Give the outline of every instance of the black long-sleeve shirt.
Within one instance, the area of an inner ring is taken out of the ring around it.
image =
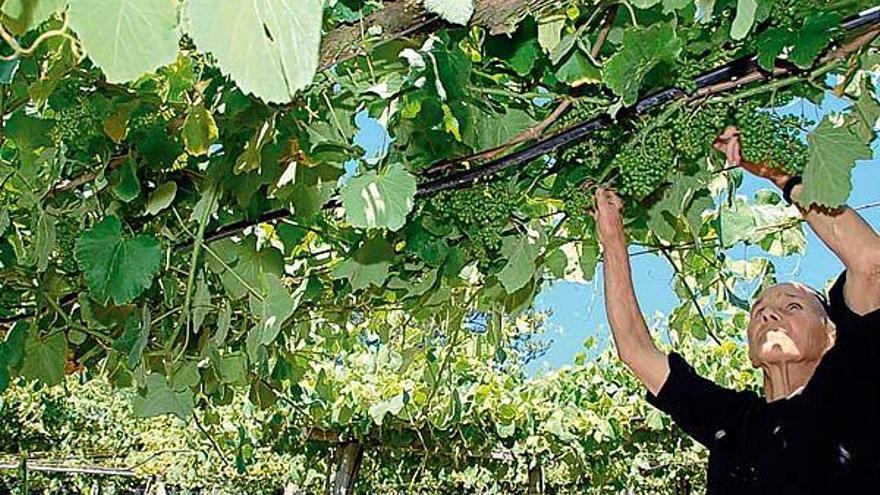
[[[711,495],[734,494],[847,494],[880,493],[880,310],[859,317],[847,307],[843,297],[844,272],[829,293],[830,316],[837,326],[836,345],[824,355],[813,376],[801,393],[790,398],[767,403],[764,398],[752,392],[727,389],[701,377],[676,353],[669,355],[670,375],[657,396],[648,393],[648,401],[671,416],[681,428],[710,451],[707,494]]]

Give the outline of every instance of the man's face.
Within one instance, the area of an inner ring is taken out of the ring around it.
[[[791,362],[818,361],[827,350],[833,345],[835,330],[816,294],[804,286],[797,284],[783,283],[769,288],[762,293],[752,307],[748,330],[749,356],[754,366],[758,366]]]

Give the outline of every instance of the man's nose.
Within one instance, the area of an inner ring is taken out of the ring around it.
[[[779,321],[780,317],[776,311],[770,308],[765,308],[761,313],[761,321],[765,323],[773,321]]]

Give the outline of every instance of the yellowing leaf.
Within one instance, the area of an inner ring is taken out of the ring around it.
[[[191,155],[198,156],[205,155],[209,152],[210,146],[219,138],[219,131],[212,115],[203,105],[197,105],[189,109],[183,128],[183,137],[186,149]]]

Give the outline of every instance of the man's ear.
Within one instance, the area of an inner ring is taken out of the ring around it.
[[[831,349],[835,345],[836,341],[837,333],[836,325],[830,318],[826,317],[826,333],[828,341],[827,345],[825,350],[827,351]]]

